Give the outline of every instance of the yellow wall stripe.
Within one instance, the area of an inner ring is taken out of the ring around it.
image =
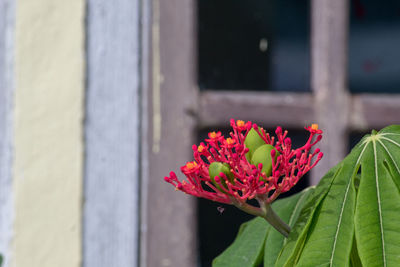
[[[14,174],[15,202],[15,232],[13,244],[12,266],[25,267],[55,267],[78,267],[81,262],[81,213],[82,205],[83,125],[84,71],[84,0],[18,0],[16,8],[16,67],[15,116],[15,151]]]

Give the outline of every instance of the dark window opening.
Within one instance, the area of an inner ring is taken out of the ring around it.
[[[393,0],[385,1],[384,5],[380,1],[366,0],[354,0],[351,2],[350,21],[349,52],[349,88],[351,92],[356,93],[364,92],[375,93],[399,93],[400,91],[400,21],[400,1]]]
[[[370,131],[352,131],[354,132],[350,132],[348,136],[348,145],[349,143],[348,149],[349,154],[350,152],[361,140],[366,134],[370,134],[372,132]]]
[[[310,91],[309,15],[309,0],[303,0],[296,1],[282,0],[259,1],[255,0],[243,1],[239,0],[200,0],[198,4],[198,81],[201,89],[228,90],[287,91]]]

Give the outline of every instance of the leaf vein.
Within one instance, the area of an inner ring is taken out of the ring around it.
[[[400,136],[400,134],[394,133],[381,133],[378,135],[382,136],[389,135],[393,135]]]
[[[333,247],[331,256],[330,261],[330,266],[334,265],[333,264],[333,258],[335,253],[337,240],[339,232],[339,230],[341,226],[342,218],[346,201],[350,186],[351,182],[351,180],[350,178],[346,189],[346,190],[340,213],[339,220],[335,235]]]
[[[383,147],[388,154],[396,168],[397,171],[400,175],[400,170],[397,164],[392,155],[384,144],[383,142],[378,139],[379,142]]]
[[[356,165],[358,165],[363,154],[366,148],[369,143],[370,142],[366,142],[364,145],[364,147],[361,152],[357,160]]]
[[[341,210],[339,218],[338,224],[335,235],[333,247],[331,256],[330,261],[330,266],[334,265],[333,264],[333,258],[335,253],[337,240],[339,232],[339,230],[341,226],[342,218],[344,210],[345,205],[350,187],[351,181],[351,179],[350,178],[346,189],[346,190],[343,203],[342,204]],[[356,165],[358,165],[363,154],[369,142],[366,142],[365,141],[364,146],[357,160]]]
[[[393,143],[394,144],[399,147],[400,147],[400,144],[391,139],[385,137],[381,137],[381,138]]]
[[[376,182],[376,188],[377,192],[378,204],[379,217],[380,223],[379,221],[381,233],[382,247],[383,261],[384,265],[382,266],[386,267],[386,261],[385,248],[385,244],[383,232],[382,214],[381,207],[381,202],[379,188],[378,175],[377,156],[376,145],[375,141],[373,141],[374,161],[375,170]]]

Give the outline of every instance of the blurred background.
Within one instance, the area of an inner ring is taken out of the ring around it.
[[[341,160],[366,132],[400,122],[400,2],[392,0],[381,3],[370,0],[246,0],[146,0],[57,0],[0,0],[0,253],[4,258],[4,266],[82,266],[87,267],[118,266],[194,266],[205,267],[232,242],[241,223],[252,218],[232,207],[188,196],[174,190],[162,178],[192,159],[191,146],[203,140],[209,131],[220,130],[229,134],[229,119],[252,120],[272,132],[279,125],[288,130],[295,146],[300,146],[307,139],[303,126],[318,123],[325,134],[320,146],[325,155],[317,167],[298,184],[292,193],[318,183],[323,174]]]

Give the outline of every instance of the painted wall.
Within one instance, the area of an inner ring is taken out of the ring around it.
[[[81,228],[83,168],[83,132],[84,62],[84,10],[85,4],[83,0],[58,1],[48,0],[18,0],[16,8],[15,35],[15,84],[14,173],[15,211],[14,234],[11,266],[79,266],[81,262]]]
[[[5,256],[5,266],[28,267],[81,266],[138,266],[138,249],[139,119],[139,0],[121,0],[114,1],[74,0],[65,1],[60,0],[0,0],[0,253]]]
[[[84,249],[84,266],[97,267],[122,266],[136,266],[138,259],[138,226],[139,166],[138,162],[139,142],[139,7],[139,1],[127,0],[88,0],[87,13],[87,90],[85,136],[85,144],[86,148],[84,225],[83,241]]]
[[[14,42],[14,18],[15,6],[13,0],[1,0],[0,3],[0,253],[5,256],[4,260],[4,264],[8,264],[11,252],[11,242],[13,234],[13,220],[14,216],[12,178],[12,142],[13,138],[12,134],[13,116],[13,88]]]

